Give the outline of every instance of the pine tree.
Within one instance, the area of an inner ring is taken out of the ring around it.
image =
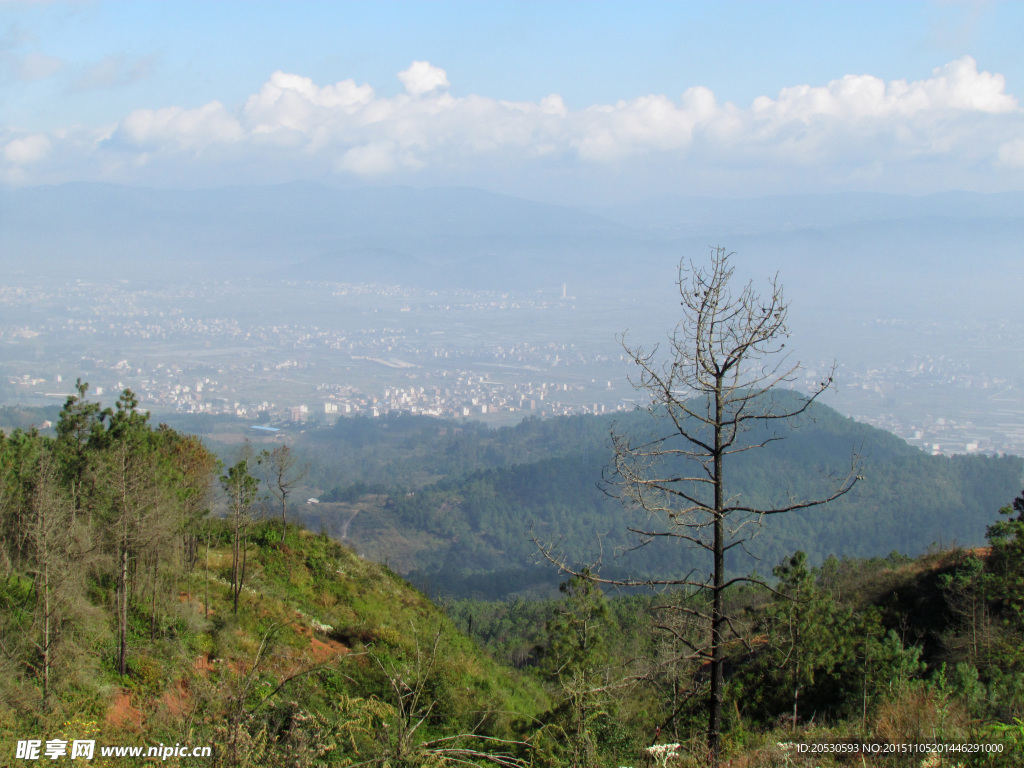
[[[593,731],[594,720],[601,710],[609,685],[607,642],[609,615],[607,601],[601,589],[590,577],[590,572],[586,569],[559,586],[567,597],[547,624],[548,645],[543,662],[543,670],[548,680],[554,684],[556,694],[561,700],[562,725],[568,739],[570,763],[573,768],[583,768],[594,765],[597,747]]]

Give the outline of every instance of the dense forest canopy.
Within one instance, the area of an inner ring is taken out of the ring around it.
[[[687,551],[653,542],[638,556],[620,554],[629,544],[622,505],[604,492],[601,479],[611,459],[609,435],[612,428],[641,434],[654,428],[650,415],[637,411],[610,416],[579,416],[545,420],[533,419],[495,430],[476,424],[394,414],[382,419],[342,419],[332,428],[308,432],[295,445],[311,459],[310,483],[324,489],[318,507],[301,509],[311,527],[326,524],[368,555],[382,558],[434,592],[462,596],[495,597],[558,585],[555,577],[535,566],[536,549],[527,534],[531,526],[546,539],[563,539],[566,556],[576,563],[592,563],[599,556],[607,574],[658,575],[682,567]],[[826,508],[796,512],[772,520],[748,546],[749,553],[729,560],[734,571],[769,573],[776,562],[800,548],[814,565],[831,556],[873,557],[895,551],[911,555],[955,545],[979,546],[998,509],[1019,490],[1024,462],[1014,456],[930,456],[883,431],[846,418],[817,402],[768,450],[737,454],[730,470],[730,490],[759,505],[777,504],[796,487],[810,493],[826,488],[831,473],[848,469],[852,451],[859,455],[864,482]],[[754,431],[744,438],[753,441],[765,436]],[[779,397],[798,399],[797,393],[783,392]]]

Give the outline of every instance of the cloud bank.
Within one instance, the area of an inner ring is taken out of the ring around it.
[[[0,180],[24,184],[90,179],[150,184],[208,184],[332,177],[380,181],[471,182],[496,188],[502,176],[615,180],[639,177],[695,193],[688,185],[718,180],[722,192],[738,192],[788,179],[794,184],[871,185],[901,191],[930,191],[927,186],[977,188],[991,182],[1010,188],[1024,188],[1024,112],[1000,75],[980,70],[973,58],[965,57],[938,68],[927,79],[885,81],[869,75],[850,75],[820,86],[798,85],[755,99],[747,108],[719,101],[710,89],[693,86],[678,97],[651,95],[571,110],[556,93],[534,102],[503,101],[480,95],[454,96],[445,70],[421,60],[397,75],[405,91],[390,97],[379,96],[370,85],[347,80],[322,86],[301,75],[277,71],[243,103],[138,109],[109,126],[71,126],[42,136],[0,127]],[[112,61],[90,76],[100,82],[135,75],[122,62]]]

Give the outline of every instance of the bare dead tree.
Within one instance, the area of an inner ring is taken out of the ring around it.
[[[745,547],[765,517],[823,505],[849,492],[859,479],[857,456],[852,457],[849,471],[830,478],[824,491],[810,499],[792,494],[773,506],[758,506],[728,491],[726,470],[732,456],[780,441],[821,394],[832,386],[834,370],[821,378],[811,392],[801,398],[779,395],[795,383],[801,364],[791,361],[785,349],[788,304],[776,276],[770,279],[765,294],[758,293],[750,282],[736,291],[732,285],[731,254],[721,247],[711,249],[709,265],[699,267],[692,262],[680,262],[678,283],[683,316],[669,337],[667,355],[620,340],[627,356],[640,372],[630,383],[650,397],[649,409],[659,427],[643,436],[612,432],[613,463],[608,472],[609,490],[631,508],[644,513],[644,521],[627,525],[640,546],[661,538],[675,539],[709,556],[711,569],[696,568],[682,578],[603,581],[628,586],[679,586],[705,595],[706,603],[688,603],[685,609],[710,631],[703,642],[693,643],[678,635],[688,648],[688,657],[710,666],[707,739],[712,765],[719,765],[725,657],[729,645],[744,640],[724,607],[725,590],[739,582],[757,582],[749,577],[726,575],[726,554],[736,547]],[[550,547],[542,547],[543,554],[564,569],[572,572]]]
[[[72,504],[59,493],[54,472],[48,457],[41,462],[37,484],[32,495],[28,534],[34,556],[29,570],[35,582],[38,634],[35,644],[38,662],[33,667],[41,683],[41,712],[47,713],[51,710],[52,678],[55,652],[60,644],[60,629],[64,619],[62,602],[66,602],[67,583],[73,576],[69,553],[73,545],[72,516]]]
[[[247,734],[244,727],[256,710],[262,707],[294,679],[304,676],[323,667],[318,664],[285,676],[268,696],[262,697],[253,704],[250,700],[253,689],[259,683],[262,669],[270,657],[277,636],[289,623],[274,623],[264,632],[257,652],[247,671],[241,668],[228,681],[227,749],[226,749],[228,764],[237,765],[246,762],[239,753],[246,749]]]
[[[59,474],[52,455],[43,452],[39,460],[25,518],[30,557],[25,564],[26,573],[32,576],[34,589],[34,624],[30,639],[36,653],[25,655],[24,666],[37,677],[41,691],[40,711],[45,714],[53,711],[56,699],[53,693],[74,677],[75,670],[80,668],[96,624],[96,611],[86,600],[86,572],[95,553],[89,532],[80,517],[76,519],[72,498],[60,487]]]
[[[160,548],[166,547],[172,538],[175,527],[173,504],[167,489],[161,486],[153,471],[154,458],[145,442],[145,420],[141,418],[131,422],[132,416],[124,415],[125,427],[101,457],[97,473],[105,492],[109,518],[106,528],[107,545],[116,562],[115,603],[118,632],[117,667],[119,674],[126,675],[129,646],[128,630],[131,604],[137,591],[139,567],[148,557],[155,569]],[[119,413],[131,414],[133,407],[119,408]]]
[[[259,458],[259,462],[263,469],[264,479],[270,492],[280,503],[282,526],[282,542],[286,540],[287,528],[287,497],[292,490],[303,481],[308,472],[308,466],[299,464],[298,458],[293,450],[287,445],[280,445],[272,451],[263,453]]]
[[[242,447],[239,460],[232,466],[220,478],[228,506],[227,516],[232,532],[232,552],[231,589],[233,601],[233,612],[237,615],[240,595],[244,585],[249,541],[254,523],[253,511],[259,500],[259,480],[250,473],[249,464],[252,460],[252,451],[251,446],[247,441]]]

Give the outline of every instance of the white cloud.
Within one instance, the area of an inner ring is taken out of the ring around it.
[[[223,105],[218,102],[211,102],[197,109],[187,110],[177,107],[172,107],[155,110],[137,110],[124,119],[111,140],[115,143],[122,143],[142,149],[159,150],[199,150],[214,143],[241,141],[244,137],[244,132],[236,119],[227,112]]]
[[[1017,111],[1016,99],[1004,92],[1005,82],[1001,75],[978,71],[974,59],[967,56],[934,70],[930,79],[909,83],[902,79],[888,83],[869,75],[848,75],[823,87],[803,85],[782,89],[778,98],[760,97],[752,103],[752,112],[758,118],[781,124],[797,121],[806,123],[819,118],[836,118],[854,120],[870,117],[905,117],[924,111],[960,110],[993,113]]]
[[[1024,137],[1004,143],[999,147],[998,154],[999,159],[1002,164],[1009,167],[1024,169]]]
[[[8,142],[4,148],[4,156],[6,160],[15,165],[24,165],[37,162],[45,157],[51,151],[51,142],[46,136],[37,134]]]
[[[379,97],[371,86],[348,79],[322,86],[305,76],[278,71],[236,109],[215,101],[190,110],[179,106],[133,111],[112,128],[76,129],[66,139],[54,131],[43,144],[7,145],[5,159],[36,157],[31,172],[47,166],[51,180],[59,171],[48,163],[65,163],[65,177],[75,178],[74,159],[94,177],[108,173],[130,182],[133,167],[166,168],[177,158],[176,173],[222,178],[241,169],[253,175],[263,168],[276,180],[328,173],[384,178],[474,178],[486,186],[488,169],[516,169],[516,174],[578,173],[580,178],[606,173],[609,179],[643,166],[673,184],[687,178],[740,178],[746,173],[779,180],[803,171],[810,180],[825,178],[906,186],[924,161],[949,183],[972,186],[993,168],[1024,169],[1024,114],[1000,75],[979,70],[974,60],[967,56],[934,70],[930,77],[917,81],[884,81],[870,75],[849,75],[820,86],[796,85],[754,100],[747,108],[720,102],[709,88],[692,87],[677,98],[655,94],[572,111],[556,93],[535,101],[507,102],[480,95],[452,96],[445,71],[419,60],[399,74],[406,91],[391,97]],[[233,164],[217,168],[224,157]],[[200,154],[203,163],[187,164]]]
[[[382,142],[355,147],[344,153],[338,164],[339,169],[362,176],[375,176],[392,170],[396,164],[393,144]]]
[[[374,89],[368,85],[357,86],[353,80],[345,80],[329,86],[319,87],[309,78],[277,71],[262,87],[259,92],[248,99],[242,113],[254,134],[274,133],[283,129],[301,132],[308,131],[318,125],[331,120],[332,116],[351,114],[374,100]]]
[[[445,70],[433,66],[427,61],[414,61],[410,67],[397,75],[410,95],[416,97],[425,95],[441,89],[446,89],[450,86]]]
[[[705,88],[694,88],[686,92],[678,105],[666,96],[647,96],[607,106],[591,107],[580,116],[578,132],[571,142],[582,158],[595,161],[614,160],[640,152],[655,151],[687,150],[691,144],[696,126],[714,118],[719,112],[713,93]]]

